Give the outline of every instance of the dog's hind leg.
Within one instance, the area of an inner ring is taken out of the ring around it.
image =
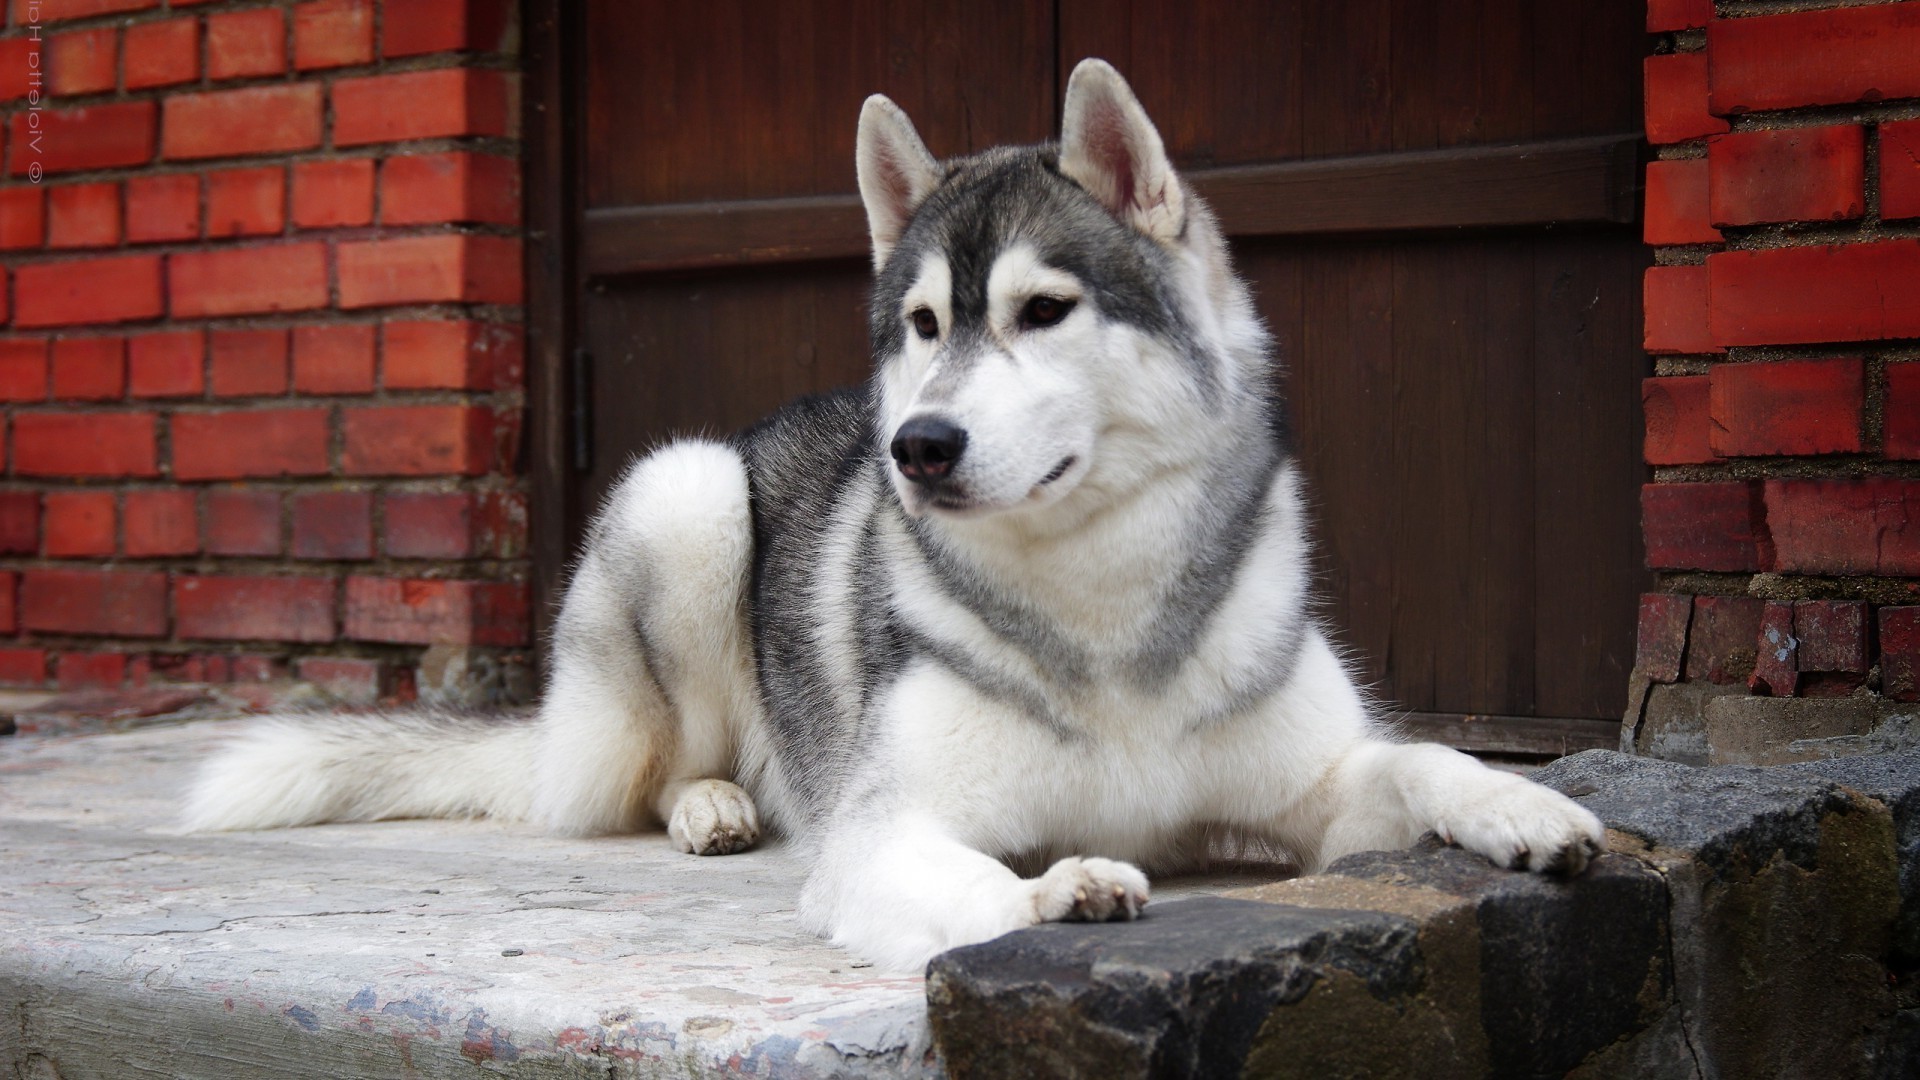
[[[751,562],[752,534],[744,466],[735,450],[714,442],[684,441],[664,447],[635,464],[607,499],[573,579],[555,632],[555,672],[542,709],[544,735],[537,763],[534,818],[558,832],[595,833],[630,830],[657,816],[681,850],[714,855],[740,850],[757,840],[760,825],[750,796],[730,781],[741,709],[750,708],[752,666],[742,604]]]

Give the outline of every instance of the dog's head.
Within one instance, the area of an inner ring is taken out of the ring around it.
[[[1158,133],[1121,76],[1103,61],[1086,59],[1069,78],[1060,146],[1002,148],[942,163],[933,158],[902,111],[883,95],[868,98],[860,119],[856,167],[872,239],[876,278],[870,314],[877,371],[879,439],[895,489],[908,513],[971,517],[1052,506],[1078,490],[1122,492],[1191,456],[1221,451],[1204,436],[1223,418],[1262,408],[1267,342],[1209,213],[1175,174]]]

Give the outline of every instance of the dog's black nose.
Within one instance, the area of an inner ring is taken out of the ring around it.
[[[963,453],[967,440],[966,432],[950,422],[936,417],[923,416],[910,419],[900,427],[890,446],[891,455],[902,475],[915,483],[930,484],[940,481],[949,475]]]

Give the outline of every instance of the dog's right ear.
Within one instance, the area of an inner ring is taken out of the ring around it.
[[[860,116],[856,147],[856,165],[858,184],[869,224],[874,269],[880,271],[896,246],[914,210],[939,183],[939,167],[903,111],[885,95],[875,94],[867,98]]]

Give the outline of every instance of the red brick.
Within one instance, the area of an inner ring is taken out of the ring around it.
[[[195,493],[185,489],[131,491],[126,494],[123,512],[123,548],[125,556],[137,558],[192,555],[199,551],[199,532]]]
[[[384,385],[389,389],[505,389],[517,384],[522,360],[522,344],[519,326],[451,320],[425,320],[421,321],[392,321],[384,324]]]
[[[1879,635],[1882,694],[1886,697],[1903,702],[1920,701],[1920,607],[1909,606],[1878,608],[1877,615]]]
[[[308,242],[249,248],[176,253],[169,261],[169,281],[174,317],[218,316],[320,308],[328,303],[327,256],[325,244]]]
[[[127,382],[124,339],[116,337],[95,337],[91,338],[62,338],[52,344],[52,390],[54,398],[62,400],[115,400],[125,396]]]
[[[295,66],[302,70],[355,65],[370,62],[374,54],[373,40],[374,18],[371,0],[317,0],[294,7],[295,33]]]
[[[476,498],[470,493],[396,493],[387,495],[383,501],[384,533],[383,551],[390,557],[428,559],[464,559],[476,555],[474,511]]]
[[[44,496],[44,554],[50,557],[109,557],[114,554],[116,517],[114,496],[111,492],[99,491],[50,492]]]
[[[216,330],[210,335],[211,385],[215,397],[274,395],[285,394],[289,386],[288,331],[282,328],[258,330]]]
[[[99,104],[64,110],[27,110],[14,113],[11,123],[10,175],[27,176],[36,163],[46,174],[147,164],[154,157],[156,110],[152,101]]]
[[[1849,341],[1920,336],[1920,240],[1904,239],[1877,243],[1723,252],[1708,257],[1711,335],[1721,345],[1788,344]]]
[[[126,185],[126,232],[129,243],[164,242],[197,239],[200,235],[200,193],[199,178],[191,174],[168,174],[155,176],[129,178]]]
[[[173,476],[179,480],[232,479],[283,476],[320,475],[328,471],[329,426],[327,409],[242,410],[206,413],[176,413],[172,419]]]
[[[284,662],[271,657],[248,654],[240,654],[231,658],[231,677],[234,683],[253,682],[266,682],[283,676],[285,669]]]
[[[1765,486],[1766,517],[1775,548],[1777,569],[1785,572],[1840,575],[1863,574],[1920,575],[1920,482],[1883,476],[1842,480],[1768,480]]]
[[[1704,27],[1714,16],[1713,0],[1648,0],[1646,29],[1650,33],[1666,32]]]
[[[0,188],[0,250],[24,250],[40,247],[45,241],[45,206],[42,187],[31,185]]]
[[[277,556],[282,552],[281,531],[281,499],[277,492],[240,489],[209,490],[204,497],[205,517],[204,547],[208,554],[232,556]]]
[[[336,491],[301,492],[293,497],[293,557],[304,559],[370,559],[373,555],[372,494],[365,492]]]
[[[1648,245],[1718,244],[1724,237],[1709,223],[1708,200],[1708,162],[1704,159],[1651,161],[1647,164],[1643,239]]]
[[[20,622],[28,632],[141,637],[163,636],[167,631],[166,593],[167,579],[164,573],[148,572],[44,569],[23,571],[20,592]]]
[[[375,348],[375,327],[371,324],[326,324],[296,327],[293,332],[294,389],[303,394],[369,394],[374,390]]]
[[[321,577],[182,576],[175,581],[173,593],[179,637],[193,639],[323,642],[335,638],[334,602],[336,590],[334,579]]]
[[[385,240],[342,242],[337,249],[340,307],[347,308],[423,303],[452,302],[518,304],[522,298],[520,241],[506,238],[446,234]]]
[[[284,169],[275,167],[226,170],[207,173],[205,178],[207,208],[206,229],[209,238],[278,234],[284,229],[286,200]]]
[[[1654,465],[1698,464],[1718,460],[1710,445],[1709,380],[1707,376],[1652,377],[1641,382],[1645,431],[1643,453],[1646,463]]]
[[[386,0],[382,54],[389,58],[447,51],[500,52],[508,24],[510,7],[507,0]]]
[[[62,185],[50,188],[48,198],[47,244],[54,248],[111,247],[120,240],[120,191],[117,182],[94,183]]]
[[[302,228],[322,228],[366,225],[372,223],[374,194],[374,162],[368,158],[296,163],[293,168],[293,214],[296,225]]]
[[[67,477],[157,476],[155,417],[149,413],[115,413],[78,413],[24,414],[14,417],[15,472],[21,475]]]
[[[18,632],[18,622],[16,601],[18,573],[12,571],[0,571],[0,634],[13,634]]]
[[[15,277],[15,326],[24,328],[151,319],[163,314],[160,257],[151,255],[131,255],[41,263],[17,268]]]
[[[480,135],[504,135],[513,134],[508,75],[496,71],[457,68],[343,79],[333,84],[334,146],[347,146],[417,139]]]
[[[1636,654],[1634,670],[1637,675],[1662,683],[1671,683],[1679,680],[1693,607],[1689,596],[1666,593],[1647,593],[1641,595],[1639,603]]]
[[[342,703],[365,705],[374,704],[386,691],[388,681],[385,666],[376,660],[332,657],[304,657],[295,662],[298,679],[315,686]]]
[[[1897,460],[1920,460],[1920,363],[1889,363],[1886,368],[1886,389],[1883,408],[1883,450],[1886,457]]]
[[[120,687],[126,680],[129,659],[125,653],[68,652],[57,653],[55,667],[57,685],[63,688],[89,688]]]
[[[492,418],[489,410],[467,405],[373,406],[345,410],[343,420],[345,446],[341,464],[346,475],[478,475],[487,472],[492,461],[491,430]]]
[[[128,27],[125,34],[124,76],[127,89],[131,90],[189,82],[198,78],[199,69],[198,19],[188,17],[145,23]]]
[[[40,551],[40,495],[35,491],[0,491],[0,555],[34,555]]]
[[[453,222],[473,222],[512,225],[519,223],[521,202],[519,161],[490,154],[456,152],[452,153],[410,155],[386,159],[381,170],[381,218],[384,225],[431,224]]]
[[[1800,601],[1794,605],[1794,632],[1799,641],[1798,666],[1801,672],[1844,672],[1864,674],[1869,666],[1868,635],[1868,604],[1858,601],[1816,601]]]
[[[1649,484],[1643,487],[1641,499],[1647,566],[1659,569],[1688,569],[1722,571],[1750,571],[1771,569],[1773,556],[1758,484],[1737,481],[1725,482]]]
[[[1744,456],[1852,453],[1863,451],[1864,364],[1860,357],[1715,365],[1710,374],[1711,447],[1721,456]]]
[[[0,684],[19,686],[38,686],[46,683],[47,655],[44,649],[0,649]]]
[[[1883,123],[1879,127],[1879,163],[1880,217],[1884,220],[1920,218],[1920,119],[1904,121]]]
[[[526,494],[515,491],[488,491],[480,494],[477,501],[474,540],[474,551],[477,556],[496,558],[520,558],[527,550],[529,509]]]
[[[271,7],[231,12],[217,13],[207,17],[207,61],[209,78],[218,79],[279,74],[287,69],[285,18],[280,11]]]
[[[352,640],[412,644],[463,644],[505,646],[525,645],[529,640],[530,614],[526,585],[520,583],[446,580],[401,580],[354,576],[347,579],[345,636]]]
[[[1644,347],[1650,353],[1714,354],[1725,352],[1709,334],[1709,277],[1705,266],[1653,266],[1644,273],[1643,306],[1645,324]]]
[[[116,83],[118,29],[111,27],[55,34],[48,39],[44,52],[48,86],[56,96],[74,96],[114,90]]]
[[[1708,27],[1712,111],[1722,116],[1755,110],[1895,99],[1920,95],[1920,3],[1895,3],[1827,10],[1716,20]]]
[[[1852,125],[1749,131],[1716,136],[1709,139],[1709,216],[1715,225],[1743,225],[1761,223],[1858,219],[1864,212],[1865,167],[1864,128]]]
[[[1657,144],[1671,144],[1726,131],[1730,128],[1726,121],[1707,112],[1707,57],[1703,52],[1648,56],[1644,62],[1645,124],[1648,141]]]
[[[30,9],[41,22],[54,22],[111,13],[142,10],[159,6],[158,0],[37,0],[29,6],[27,0],[14,0],[13,9],[16,23],[25,23]]]
[[[12,101],[37,93],[44,97],[45,89],[44,66],[36,62],[36,54],[44,55],[44,38],[38,42],[22,36],[0,41],[0,102]]]
[[[48,344],[44,339],[34,338],[0,340],[0,401],[39,401],[48,398],[49,382]]]
[[[161,152],[169,160],[194,159],[305,150],[321,145],[323,104],[321,87],[317,83],[262,86],[218,92],[174,95],[165,101],[165,141]]]
[[[1756,647],[1763,610],[1763,600],[1749,597],[1699,596],[1694,598],[1686,661],[1686,676],[1689,681],[1708,681],[1720,684],[1745,682],[1754,671]]]
[[[1799,674],[1797,659],[1798,639],[1794,636],[1793,603],[1768,601],[1763,611],[1758,637],[1755,643],[1756,657],[1755,669],[1748,681],[1749,687],[1763,694],[1784,697],[1794,696],[1798,688]]]
[[[129,338],[128,359],[130,392],[136,397],[159,398],[200,396],[204,387],[205,336],[201,330],[160,332],[140,335]]]

